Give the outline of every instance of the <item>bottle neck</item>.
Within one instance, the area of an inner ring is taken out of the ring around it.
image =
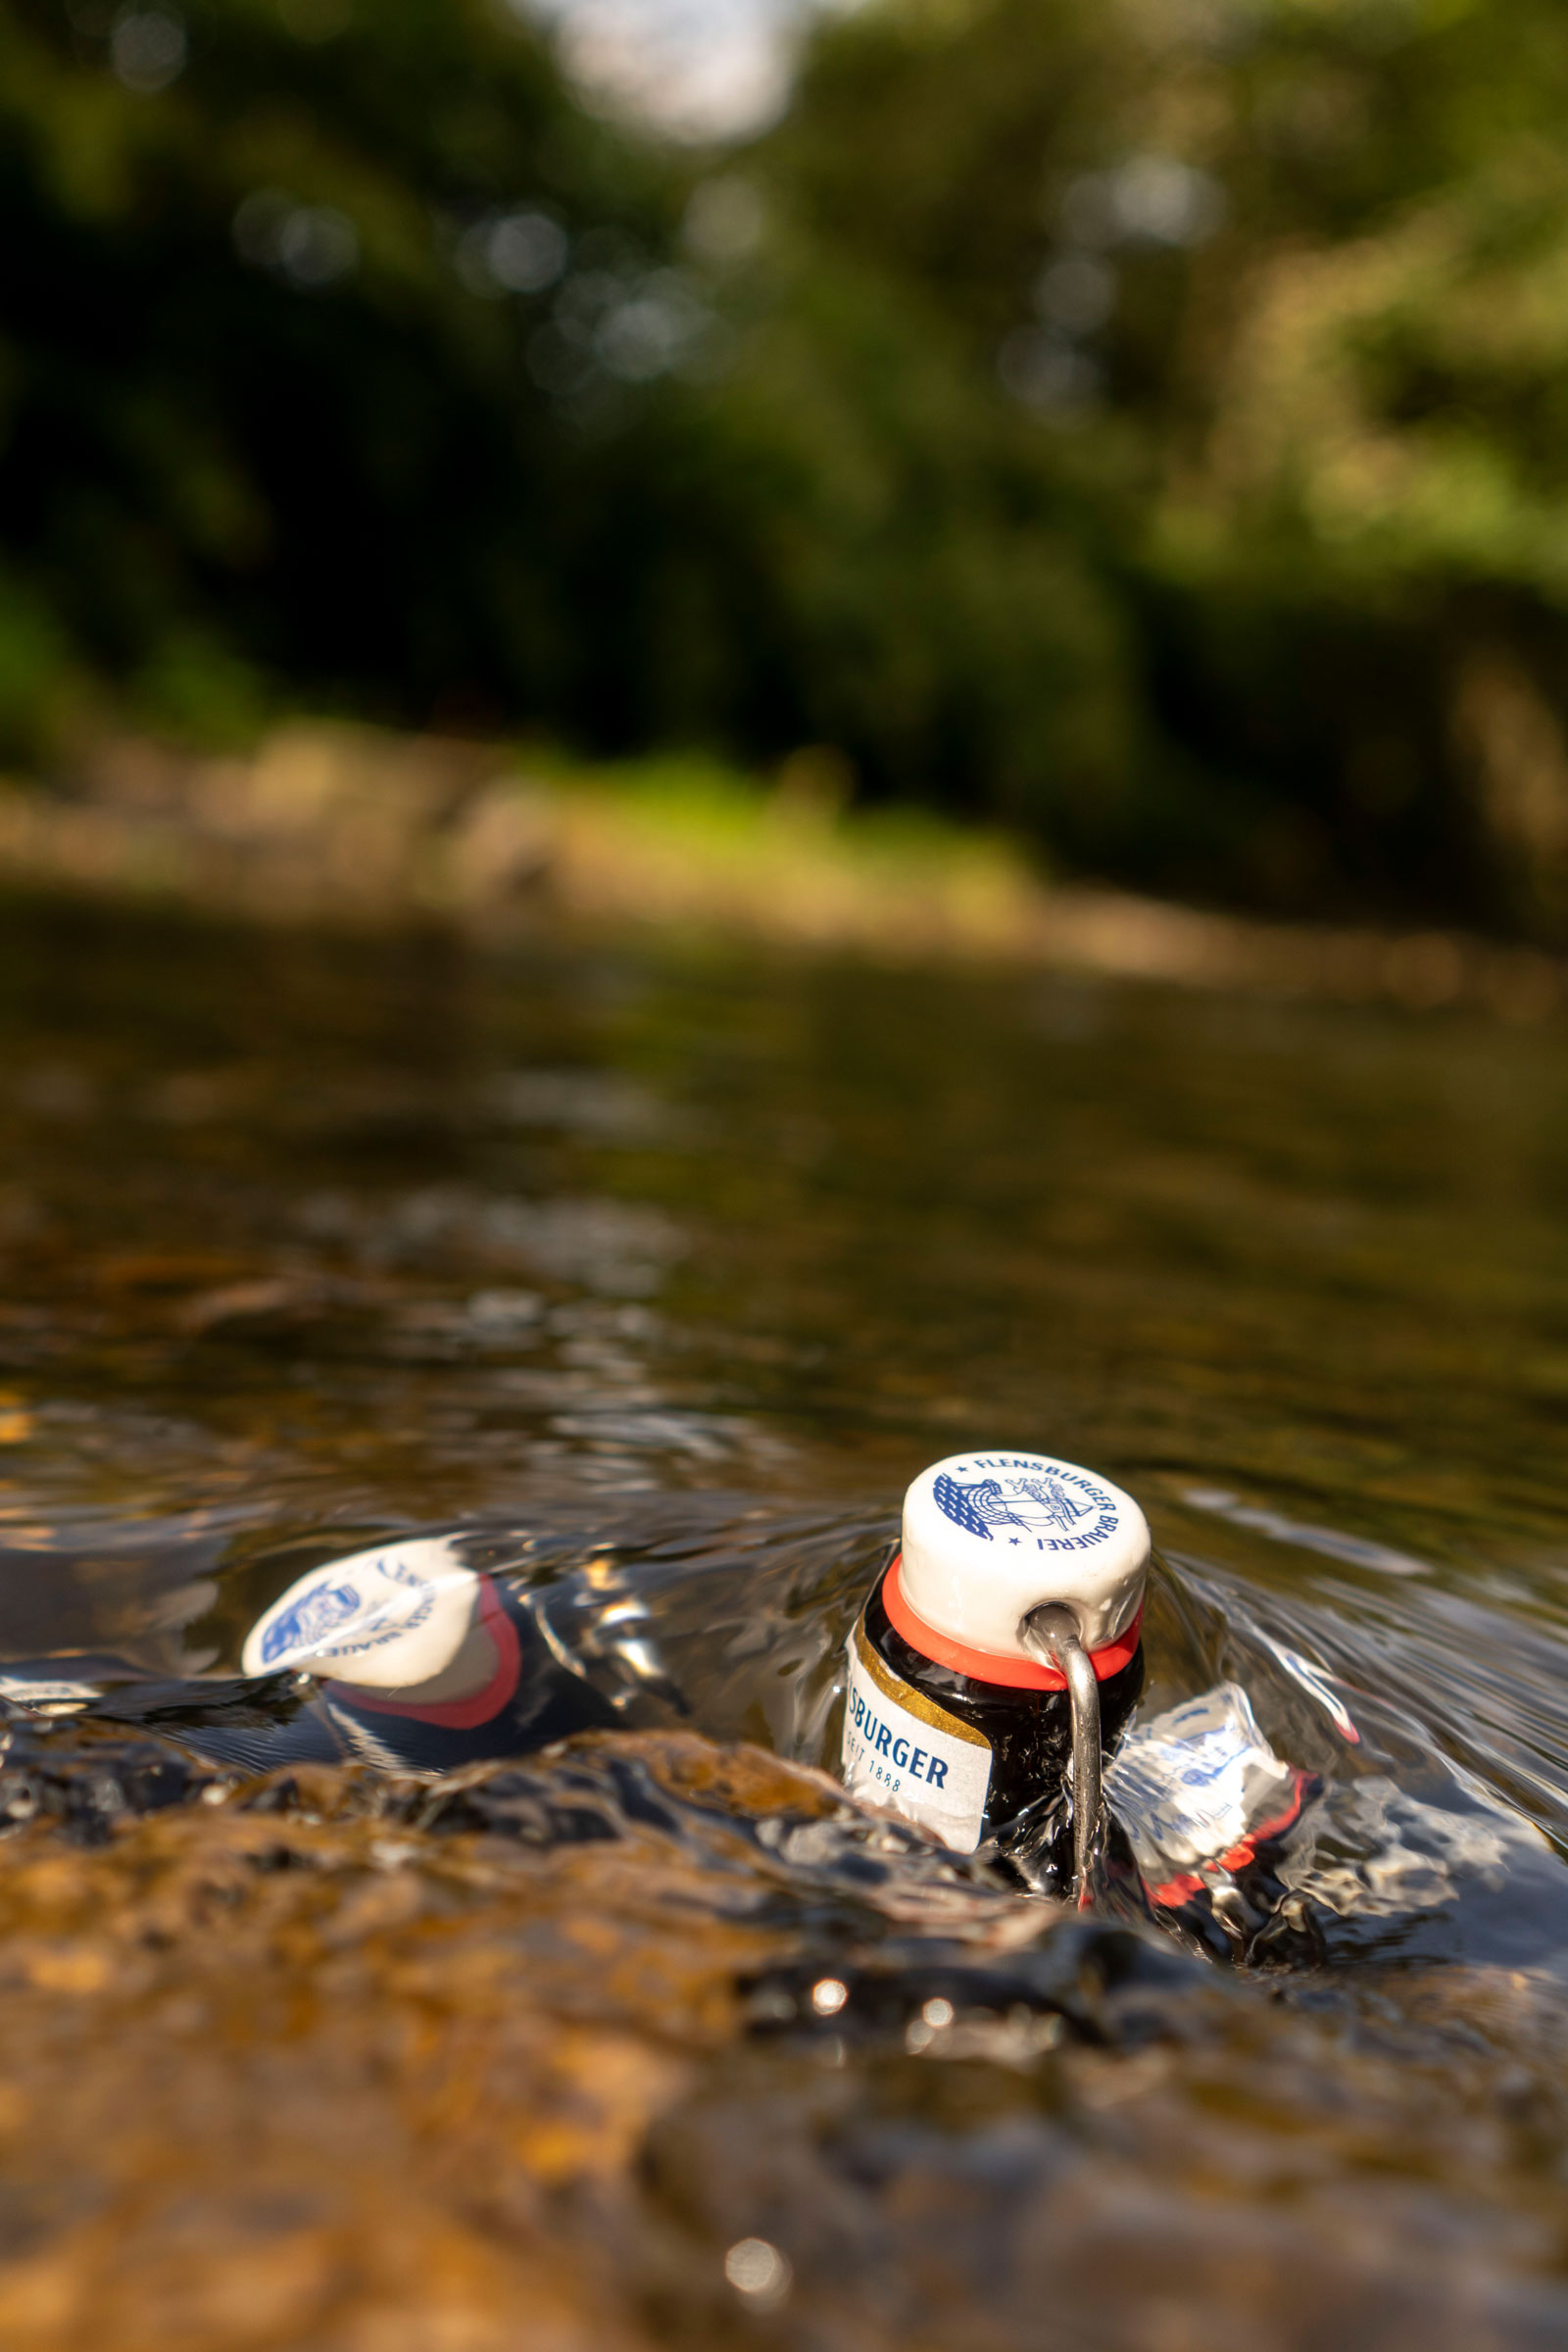
[[[1065,1675],[1031,1658],[984,1651],[963,1644],[927,1624],[913,1609],[902,1590],[902,1553],[891,1563],[881,1586],[881,1599],[892,1627],[910,1647],[934,1663],[941,1664],[975,1681],[1011,1689],[1063,1691],[1068,1688]],[[1114,1641],[1089,1653],[1098,1681],[1106,1681],[1126,1667],[1137,1651],[1141,1636],[1143,1601],[1128,1629]]]

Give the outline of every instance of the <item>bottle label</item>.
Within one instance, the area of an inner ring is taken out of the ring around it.
[[[852,1794],[889,1808],[925,1827],[954,1851],[972,1852],[980,1842],[992,1767],[992,1746],[979,1731],[943,1709],[894,1673],[872,1647],[858,1623],[848,1644],[849,1675],[843,1747],[843,1778]]]

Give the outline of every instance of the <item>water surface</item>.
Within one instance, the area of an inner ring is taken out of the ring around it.
[[[436,937],[354,942],[12,906],[0,930],[0,1670],[9,1743],[0,1776],[0,2339],[22,2348],[387,2352],[760,2343],[863,2351],[1559,2345],[1568,2334],[1568,1130],[1558,1032],[1025,978],[901,974],[683,947],[555,938],[486,960]],[[833,1798],[839,1645],[924,1461],[984,1444],[1061,1452],[1114,1476],[1146,1503],[1164,1561],[1151,1614],[1149,1709],[1233,1674],[1278,1746],[1330,1784],[1339,1867],[1372,1899],[1326,1907],[1312,1964],[1220,1968],[1118,1919],[1066,1920]],[[324,1764],[256,1778],[211,1760],[215,1722],[267,1745],[276,1709],[237,1678],[246,1628],[302,1569],[375,1540],[457,1529],[530,1588],[567,1646],[602,1660],[617,1604],[641,1603],[689,1712],[638,1700],[620,1730],[435,1785]],[[1370,1820],[1446,1822],[1429,1869],[1366,1881]]]

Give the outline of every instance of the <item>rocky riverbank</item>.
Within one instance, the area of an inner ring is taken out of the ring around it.
[[[897,814],[841,813],[831,754],[799,754],[770,792],[691,760],[587,770],[491,746],[316,721],[280,727],[249,758],[195,758],[129,737],[103,741],[59,783],[0,789],[0,875],[8,884],[182,904],[250,918],[382,928],[420,919],[453,925],[485,940],[504,940],[553,914],[589,922],[651,923],[909,962],[952,958],[1347,1000],[1388,999],[1421,1010],[1468,1003],[1520,1022],[1546,1019],[1568,1000],[1568,961],[1539,951],[1451,934],[1262,922],[1078,885],[1050,887],[1004,838]]]

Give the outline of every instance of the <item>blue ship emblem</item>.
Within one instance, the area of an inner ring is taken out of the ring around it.
[[[362,1607],[361,1595],[351,1584],[335,1586],[318,1585],[306,1592],[269,1628],[262,1642],[262,1657],[268,1665],[289,1650],[317,1648],[325,1639],[359,1614]]]
[[[973,1487],[961,1487],[948,1475],[942,1473],[934,1482],[934,1494],[939,1506],[949,1518],[971,1535],[989,1542],[991,1533],[988,1518],[990,1512],[1003,1503],[1002,1491],[997,1481],[989,1480]]]
[[[939,1506],[952,1521],[978,1539],[990,1542],[997,1527],[1016,1527],[1030,1532],[1051,1531],[1060,1535],[1071,1534],[1077,1522],[1094,1514],[1094,1504],[1076,1499],[1059,1479],[1050,1476],[1009,1479],[1010,1494],[995,1477],[970,1485],[960,1485],[945,1472],[934,1480],[933,1494]]]
[[[1071,1533],[1077,1520],[1092,1515],[1093,1505],[1076,1500],[1058,1479],[1047,1478],[1018,1481],[1021,1491],[1042,1507],[1051,1523],[1062,1534]],[[1024,1524],[1039,1524],[1035,1514],[1026,1514]]]

